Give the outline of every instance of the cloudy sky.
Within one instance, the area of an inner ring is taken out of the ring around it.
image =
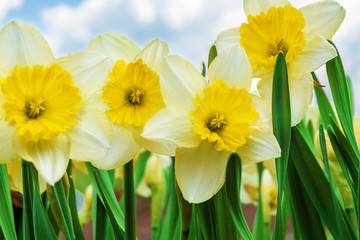
[[[200,69],[202,61],[207,59],[207,54],[218,33],[231,27],[239,26],[245,19],[241,0],[96,0],[67,0],[63,1],[55,0],[0,0],[0,25],[2,26],[12,20],[23,20],[35,26],[48,40],[56,56],[60,57],[75,51],[84,50],[91,39],[102,33],[111,31],[120,33],[130,38],[140,46],[144,46],[147,42],[156,37],[167,42],[170,48],[170,53],[179,55],[191,61],[196,67]],[[347,73],[353,81],[354,93],[356,105],[356,114],[360,115],[360,88],[360,0],[339,0],[347,12],[344,22],[333,39],[339,50]],[[299,7],[315,1],[303,0],[292,0],[293,5]],[[319,70],[319,77],[324,81],[326,77],[324,70]],[[330,91],[328,86],[325,91]]]

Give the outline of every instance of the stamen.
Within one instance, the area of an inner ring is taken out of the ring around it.
[[[225,116],[222,114],[221,113],[219,117],[219,115],[217,112],[215,118],[211,119],[207,124],[208,129],[212,131],[217,130],[215,129],[219,129],[221,128],[221,124],[225,124],[224,125],[228,124],[225,120]]]
[[[133,88],[129,98],[129,102],[133,104],[140,104],[140,97],[144,94],[144,90],[138,89],[136,90]]]
[[[282,50],[283,43],[284,45],[284,41],[282,38],[278,44],[273,44],[273,45],[274,48],[272,53],[274,57],[275,56]]]
[[[45,110],[45,109],[42,105],[43,102],[44,104],[44,100],[42,98],[38,98],[35,102],[31,101],[29,102],[29,106],[27,112],[27,116],[32,119],[35,119],[40,115],[41,111]]]

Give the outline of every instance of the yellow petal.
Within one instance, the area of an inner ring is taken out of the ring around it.
[[[290,5],[289,1],[285,0],[244,0],[243,5],[244,11],[246,15],[246,16],[251,15],[255,16],[256,15],[260,14],[260,12],[262,12],[266,13],[269,8],[274,6],[277,7],[288,5]]]
[[[97,161],[91,163],[96,167],[105,170],[115,169],[116,168],[122,166],[134,158],[137,153],[141,150],[141,147],[137,144],[132,136],[132,126],[125,127],[118,125],[113,125],[114,138],[110,147],[105,156],[101,159]]]
[[[267,160],[273,158],[279,157],[281,153],[281,150],[277,141],[274,135],[271,128],[265,127],[252,127],[252,135],[246,138],[246,144],[241,147],[237,150],[241,158],[243,164],[248,164],[262,161]]]
[[[63,69],[70,72],[73,82],[75,86],[79,87],[81,95],[83,99],[88,99],[92,97],[96,94],[100,92],[108,78],[109,73],[111,72],[113,63],[110,58],[104,56],[99,53],[91,51],[79,51],[81,52],[76,52],[64,57],[55,60]]]
[[[32,26],[24,22],[20,21],[13,21],[8,24],[4,26],[0,33],[0,62],[6,65],[9,69],[13,69],[17,65],[24,66],[26,65],[31,66],[39,64],[44,65],[49,65],[54,59],[52,51],[49,45],[43,36]]]
[[[168,149],[173,149],[174,152],[176,147],[181,147],[190,148],[197,147],[200,143],[200,139],[196,133],[192,130],[193,126],[188,116],[188,112],[178,108],[172,107],[174,108],[169,107],[161,110],[157,113],[148,121],[143,130],[141,136],[150,141],[153,141],[159,144],[152,144],[152,146],[156,148],[150,148],[150,146],[142,145],[142,147],[151,151],[157,153],[165,155],[169,155],[169,152],[160,152],[164,147],[164,145],[169,145]]]
[[[16,128],[12,126],[7,122],[6,123],[3,119],[1,120],[0,121],[0,150],[1,154],[0,155],[0,163],[5,163],[13,161],[17,159],[18,155],[14,150],[12,146],[12,138],[16,131]]]
[[[227,48],[220,52],[218,56],[214,59],[209,67],[207,76],[210,84],[214,84],[218,80],[222,80],[230,87],[245,88],[248,92],[251,88],[252,76],[252,71],[250,63],[246,54],[243,48],[238,44]]]
[[[306,41],[311,40],[315,35],[320,34],[326,39],[331,39],[332,37],[340,26],[345,16],[345,9],[336,1],[331,0],[327,1],[319,1],[305,6],[300,9],[305,19],[305,26],[303,30],[305,33],[305,37]]]
[[[132,61],[137,53],[140,51],[140,47],[137,46],[133,41],[126,37],[117,33],[109,32],[100,35],[90,41],[88,45],[87,50],[97,51],[106,56],[109,56],[114,62],[121,59],[128,63]]]
[[[67,132],[71,138],[71,151],[70,155],[71,159],[78,161],[95,161],[100,159],[104,157],[110,147],[112,140],[112,129],[109,121],[103,113],[94,106],[90,104],[84,104],[82,108],[79,111],[76,117],[78,121],[77,125],[72,129]]]
[[[164,101],[166,105],[171,105],[178,106],[184,109],[189,110],[195,107],[192,101],[196,95],[198,93],[202,94],[202,90],[206,85],[206,80],[192,64],[186,60],[178,56],[172,55],[165,58],[160,65],[160,71],[159,69],[161,91]]]
[[[53,185],[65,174],[67,166],[69,161],[70,151],[71,146],[70,139],[66,134],[60,133],[59,135],[51,140],[40,140],[37,142],[30,141],[26,141],[22,138],[20,138],[16,133],[13,138],[13,144],[16,152],[24,159],[32,162],[38,171],[41,176],[45,179],[48,184]]]
[[[220,33],[217,37],[216,42],[215,40],[215,45],[219,54],[222,50],[226,48],[234,45],[238,45],[240,40],[240,34],[239,27],[235,27],[235,28],[228,29]]]
[[[184,199],[191,203],[198,203],[203,202],[209,199],[217,193],[223,185],[225,180],[226,170],[228,155],[227,151],[217,151],[215,148],[215,143],[209,143],[203,140],[199,147],[190,149],[180,148],[176,150],[175,163],[175,175]]]
[[[152,71],[157,72],[159,71],[159,67],[160,63],[163,59],[163,58],[169,54],[169,49],[167,43],[158,39],[154,39],[147,44],[135,57],[134,62],[139,59],[142,59],[144,64],[148,65]]]

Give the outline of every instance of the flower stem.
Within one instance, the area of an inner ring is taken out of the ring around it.
[[[131,161],[124,165],[124,189],[125,211],[125,239],[128,240],[134,240],[136,239],[135,218],[136,211],[135,210],[135,202],[134,185],[133,164],[133,160],[131,160]]]

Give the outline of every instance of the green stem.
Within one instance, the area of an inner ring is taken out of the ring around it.
[[[133,160],[131,160],[131,161],[124,165],[124,190],[125,212],[125,239],[128,240],[134,240],[136,239],[135,218],[135,204],[134,183],[133,164]]]

